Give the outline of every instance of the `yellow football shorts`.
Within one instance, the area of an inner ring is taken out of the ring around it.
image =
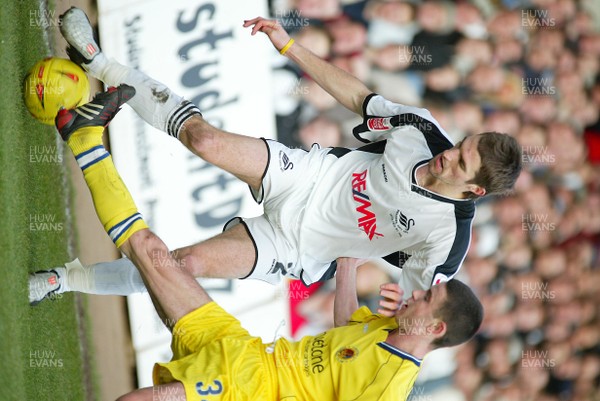
[[[155,364],[153,374],[154,385],[179,381],[184,385],[187,401],[211,401],[276,400],[277,390],[277,380],[273,355],[266,353],[261,339],[250,335],[241,325],[239,321],[213,301],[191,312],[179,320],[173,329],[172,351],[173,355],[171,362]]]

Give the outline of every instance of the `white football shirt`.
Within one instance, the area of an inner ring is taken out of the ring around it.
[[[376,94],[371,94],[365,100],[363,106],[364,123],[354,129],[354,136],[369,144],[357,149],[332,148],[324,161],[314,188],[305,208],[300,228],[299,242],[300,264],[302,268],[301,278],[306,284],[332,277],[335,270],[334,260],[340,256],[363,258],[381,257],[402,269],[400,284],[408,298],[414,289],[427,289],[432,285],[448,280],[456,274],[464,259],[469,246],[475,207],[474,201],[451,199],[429,191],[419,186],[415,178],[415,171],[437,154],[454,146],[449,137],[427,110],[393,103]]]

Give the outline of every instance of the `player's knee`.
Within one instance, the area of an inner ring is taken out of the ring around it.
[[[165,246],[162,242],[154,233],[149,230],[143,230],[136,233],[130,237],[128,241],[130,246],[135,253],[139,255],[146,253],[148,253],[148,251],[160,246],[160,245]]]
[[[148,260],[155,266],[164,262],[164,260],[172,258],[168,249],[168,248],[160,238],[149,230],[145,230],[142,232],[136,233],[129,241],[132,249],[137,259],[148,262]]]
[[[186,269],[195,277],[207,277],[208,275],[206,259],[203,255],[202,247],[198,245],[192,247],[187,247],[178,249],[173,252],[173,256],[177,259],[181,267]]]

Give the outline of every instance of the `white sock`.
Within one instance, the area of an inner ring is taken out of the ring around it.
[[[126,258],[122,258],[111,262],[104,262],[88,266],[83,266],[78,259],[72,262],[65,264],[66,268],[55,268],[61,278],[61,287],[58,293],[74,291],[91,294],[106,295],[123,295],[123,296],[146,291],[144,283],[139,272],[132,262]]]
[[[88,73],[88,74],[97,79],[101,80],[101,76],[102,72],[106,67],[109,61],[105,54],[101,50],[93,59],[91,62],[81,65]]]
[[[172,91],[165,85],[155,80],[138,70],[123,65],[112,59],[108,60],[104,53],[100,52],[86,67],[89,73],[109,86],[117,86],[123,82],[136,88],[136,95],[128,103],[138,114],[142,119],[154,127],[179,139],[179,133],[185,121],[194,115],[201,115],[200,110],[194,105]]]

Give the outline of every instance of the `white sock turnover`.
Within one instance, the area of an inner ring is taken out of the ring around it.
[[[146,291],[145,286],[140,274],[134,264],[128,258],[122,258],[117,260],[109,262],[104,262],[88,266],[83,266],[77,259],[72,262],[65,264],[66,269],[60,268],[56,269],[62,277],[60,293],[71,291],[75,291],[89,294],[106,295],[120,295],[124,296],[132,294]]]
[[[136,69],[123,65],[112,59],[108,60],[101,51],[90,64],[86,65],[91,75],[99,79],[109,86],[117,86],[123,82],[136,88],[136,94],[128,103],[138,114],[145,121],[154,127],[179,139],[179,133],[185,121],[194,115],[201,115],[200,110],[193,104],[170,90],[167,86]]]

